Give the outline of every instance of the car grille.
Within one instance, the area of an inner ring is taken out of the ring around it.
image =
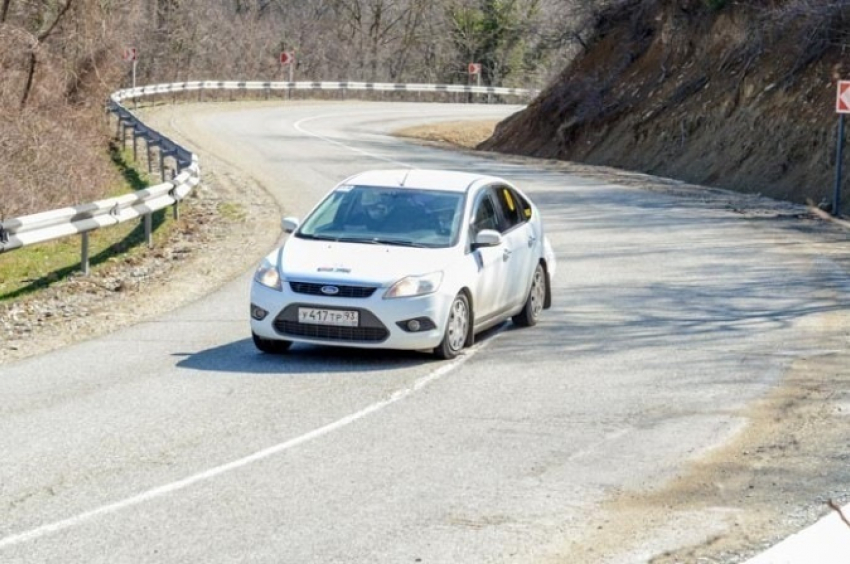
[[[367,298],[371,296],[377,288],[373,287],[343,285],[329,284],[323,284],[300,282],[290,282],[290,287],[293,292],[304,294],[344,298]],[[321,289],[328,286],[333,286],[340,291],[336,294],[324,294]]]
[[[389,330],[371,312],[358,308],[360,326],[356,327],[333,326],[299,323],[298,318],[298,310],[299,304],[293,304],[284,309],[275,319],[273,324],[276,331],[283,336],[295,336],[323,340],[341,342],[364,342],[377,343],[386,340],[389,336]],[[315,306],[305,306],[300,307],[317,307]]]

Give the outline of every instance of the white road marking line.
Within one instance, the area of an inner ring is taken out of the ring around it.
[[[310,131],[303,128],[302,124],[311,121],[325,119],[339,119],[340,114],[324,114],[303,118],[293,124],[294,129],[305,135],[314,137],[356,153],[387,162],[409,168],[416,169],[412,165],[360,149]],[[349,116],[387,115],[393,113],[405,116],[410,115],[408,111],[385,111],[358,112],[354,114],[348,113],[344,115]],[[464,115],[458,115],[457,119],[464,120]],[[454,114],[445,114],[452,118],[454,118]]]
[[[385,400],[374,403],[359,411],[305,434],[231,462],[212,468],[177,481],[148,490],[132,497],[93,509],[70,518],[45,525],[0,539],[0,549],[20,544],[40,538],[50,534],[75,527],[101,516],[115,513],[122,510],[178,491],[193,485],[254,463],[316,439],[347,426],[404,399],[444,376],[468,360],[485,347],[493,338],[466,350],[464,355],[415,381],[411,387],[398,390]]]
[[[328,114],[324,115],[314,116],[302,119],[293,124],[293,127],[299,132],[305,135],[314,137],[324,141],[362,155],[381,160],[408,168],[416,168],[409,164],[389,158],[357,148],[304,129],[302,124],[310,121],[333,118],[339,119],[339,114]]]

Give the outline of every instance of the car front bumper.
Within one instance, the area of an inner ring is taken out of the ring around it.
[[[283,283],[283,291],[278,291],[253,281],[251,291],[251,329],[258,336],[265,339],[347,347],[410,350],[429,350],[438,346],[443,337],[450,304],[454,296],[438,292],[416,297],[383,299],[384,288],[380,288],[370,296],[363,298],[319,296],[293,292],[287,281]],[[352,327],[299,322],[298,308],[309,308],[358,312],[358,326]],[[420,322],[420,330],[414,331],[398,326],[401,321],[407,327],[407,322],[413,318]],[[257,319],[256,308],[268,313],[261,319]]]

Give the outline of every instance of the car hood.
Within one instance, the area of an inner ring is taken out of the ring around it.
[[[427,274],[445,269],[457,250],[450,248],[421,248],[362,243],[350,243],[308,240],[290,237],[280,250],[279,261],[283,277],[288,280],[357,283],[357,282],[383,286],[389,286],[405,276]]]

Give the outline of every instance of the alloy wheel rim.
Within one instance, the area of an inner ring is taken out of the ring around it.
[[[466,335],[468,323],[468,319],[467,310],[464,302],[459,298],[455,300],[452,306],[449,322],[448,332],[448,343],[452,350],[457,351],[461,350],[466,340]]]
[[[545,299],[545,285],[543,269],[538,265],[535,272],[532,284],[531,297],[531,312],[533,317],[537,318],[543,310],[543,306]]]

